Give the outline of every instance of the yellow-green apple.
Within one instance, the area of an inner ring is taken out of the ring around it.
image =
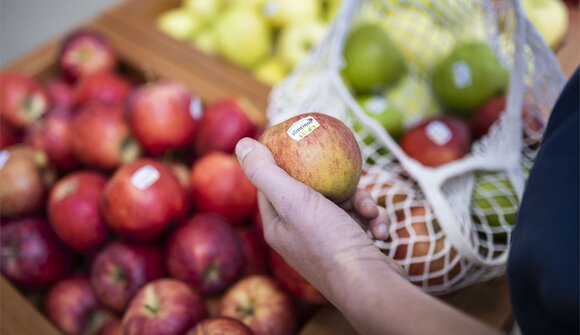
[[[386,99],[399,111],[403,112],[404,121],[406,128],[414,125],[424,119],[430,117],[438,116],[442,113],[441,108],[432,91],[430,82],[420,76],[408,75],[403,78],[395,85],[387,89],[385,93]]]
[[[78,162],[73,152],[71,134],[71,127],[72,117],[69,110],[63,107],[55,107],[41,119],[26,128],[24,142],[45,152],[52,166],[61,171],[68,171],[72,170],[78,166]]]
[[[193,328],[186,333],[186,335],[218,335],[222,334],[235,335],[254,335],[254,332],[243,323],[241,321],[228,317],[220,316],[216,316],[204,320],[199,323]]]
[[[302,0],[265,0],[262,10],[264,15],[274,27],[281,28],[295,22],[306,20],[316,20],[321,18],[321,5],[320,1]]]
[[[472,193],[472,200],[470,204],[470,211],[473,221],[478,224],[484,224],[490,227],[503,227],[515,225],[519,201],[516,193],[507,177],[497,172],[477,172],[476,178]]]
[[[231,155],[219,152],[215,152],[204,156],[194,163],[191,170],[191,195],[193,204],[197,211],[203,213],[214,213],[222,216],[230,223],[234,225],[240,225],[250,216],[257,202],[257,193],[256,189],[247,179],[239,163],[235,157]]]
[[[287,335],[294,334],[297,325],[296,314],[294,307],[290,298],[278,285],[270,276],[259,275],[244,278],[239,281],[228,289],[222,298],[220,305],[220,315],[234,318],[243,322],[257,335]]]
[[[366,93],[383,89],[387,86],[395,84],[401,78],[405,75],[407,68],[406,62],[403,56],[384,29],[377,24],[373,23],[364,23],[353,28],[346,40],[343,52],[344,59],[346,64],[343,70],[344,75],[357,93]]]
[[[218,53],[218,47],[215,35],[213,26],[210,26],[203,29],[191,39],[191,43],[196,47],[202,51],[211,55]]]
[[[155,23],[159,30],[172,37],[179,40],[186,40],[195,36],[203,26],[204,20],[200,15],[184,7],[177,7],[166,11],[159,15],[156,20]]]
[[[277,39],[276,54],[286,65],[289,69],[293,69],[307,54],[308,52],[322,40],[326,31],[326,26],[323,22],[316,20],[301,20],[286,25],[281,29]]]
[[[215,151],[219,151],[229,153],[233,153],[237,142],[244,137],[253,137],[256,127],[249,118],[247,114],[251,108],[255,108],[250,102],[242,98],[222,98],[209,105],[199,121],[195,142],[195,150],[197,154],[202,155]]]
[[[401,147],[405,152],[409,156],[426,166],[435,167],[460,159],[469,152],[471,143],[471,136],[467,124],[462,120],[448,116],[429,119],[410,129],[404,134],[401,140]]]
[[[0,250],[0,262],[2,274],[16,285],[26,288],[43,288],[54,283],[67,274],[72,264],[72,255],[56,237],[45,219],[38,217],[30,217],[16,220],[2,227]]]
[[[100,251],[92,264],[90,272],[90,279],[92,287],[97,297],[102,304],[109,309],[116,312],[123,312],[131,299],[143,285],[151,281],[162,277],[166,274],[164,259],[160,248],[156,247],[116,241],[110,244]]]
[[[187,9],[195,14],[205,23],[212,21],[215,19],[222,9],[224,5],[224,0],[183,0],[182,5],[183,8]]]
[[[224,13],[220,15],[215,23],[215,36],[220,54],[232,62],[245,68],[250,68],[266,57],[270,53],[272,45],[272,32],[270,27],[263,17],[259,14],[257,10],[244,6],[231,6]]]
[[[72,149],[77,159],[84,165],[99,169],[107,170],[111,170],[116,168],[124,163],[133,162],[139,155],[141,150],[139,145],[130,132],[130,128],[125,117],[125,109],[123,105],[117,104],[110,104],[97,102],[85,106],[79,110],[73,118],[71,126]]]
[[[568,29],[569,19],[566,6],[562,0],[523,0],[522,3],[523,9],[533,25],[543,38],[546,43],[550,48],[555,49],[562,43]],[[575,8],[578,8],[577,3]]]
[[[0,85],[0,122],[5,123],[17,129],[21,129],[34,122],[49,110],[49,102],[45,90],[31,77],[22,73],[3,71],[0,75],[0,81],[3,85]]]
[[[292,296],[303,302],[311,304],[324,304],[328,302],[324,296],[301,275],[284,260],[277,252],[270,248],[268,252],[268,257],[271,270],[274,277],[282,288]]]
[[[188,209],[185,193],[175,176],[161,163],[150,159],[143,158],[132,163],[124,165],[117,170],[106,185],[101,202],[101,210],[109,227],[124,238],[131,240],[147,242],[160,239],[164,231],[175,221],[181,221]]]
[[[201,100],[197,97],[192,95],[186,87],[180,83],[171,81],[164,81],[145,85],[136,89],[129,100],[126,114],[132,133],[140,143],[144,150],[153,155],[163,155],[166,151],[185,148],[193,144],[197,122],[194,108],[200,108]]]
[[[111,72],[97,72],[99,73],[90,74],[85,76],[79,80],[75,87],[75,103],[79,106],[94,102],[113,103],[125,104],[132,90],[132,84],[128,79],[118,74]]]
[[[82,30],[74,32],[67,36],[61,45],[58,56],[58,65],[61,72],[68,81],[73,82],[87,75],[105,71],[112,71],[116,68],[118,60],[115,51],[107,39],[96,31]]]
[[[253,73],[256,78],[262,82],[268,85],[273,86],[283,80],[286,76],[289,70],[284,62],[278,58],[268,58],[253,68]]]
[[[180,279],[194,287],[202,296],[214,295],[220,293],[240,278],[246,263],[244,251],[240,240],[234,228],[229,223],[219,216],[211,214],[197,214],[176,229],[167,240],[166,261],[169,272],[173,277]]]
[[[104,243],[108,236],[108,229],[100,212],[99,204],[107,178],[99,173],[90,171],[78,171],[67,175],[56,182],[50,192],[47,206],[49,222],[59,238],[69,247],[78,252],[84,252],[93,251]]]
[[[361,166],[362,162],[360,148],[351,130],[341,121],[331,116],[318,113],[307,113],[295,116],[266,130],[261,137],[261,142],[269,148],[277,164],[291,176],[309,186],[331,200],[338,203],[345,201],[353,195],[357,187],[361,172]]]
[[[55,176],[54,172],[48,163],[48,158],[44,152],[27,145],[20,145],[11,146],[7,150],[0,151],[0,183],[1,187],[0,198],[0,216],[4,218],[11,218],[18,217],[35,213],[43,208],[46,193],[54,180]]]
[[[268,274],[267,246],[262,236],[259,236],[255,229],[248,227],[242,227],[237,230],[244,252],[246,260],[246,265],[242,276],[247,276],[259,274]]]
[[[404,130],[404,117],[402,112],[395,106],[383,95],[365,95],[357,97],[357,100],[360,106],[367,115],[379,122],[392,138],[398,139]]]
[[[142,287],[131,301],[125,313],[122,321],[125,335],[165,335],[184,334],[193,327],[200,321],[206,317],[206,311],[202,300],[196,292],[186,284],[178,280],[165,278],[153,281]]]
[[[432,77],[433,90],[436,96],[450,114],[466,119],[469,119],[473,112],[486,101],[494,96],[504,94],[509,82],[509,75],[492,50],[485,42],[469,42],[457,45],[450,54],[445,57],[436,65]]]
[[[342,4],[342,0],[324,0],[323,3],[324,10],[323,19],[327,22],[331,22],[335,17],[338,13],[340,9]]]

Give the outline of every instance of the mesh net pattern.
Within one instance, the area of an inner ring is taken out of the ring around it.
[[[389,239],[373,241],[379,248],[403,267],[413,283],[432,294],[443,294],[474,283],[487,280],[504,273],[511,233],[514,227],[520,195],[540,144],[547,116],[564,84],[564,77],[553,54],[525,18],[516,1],[500,0],[414,0],[410,1],[398,0],[368,1],[344,0],[343,7],[330,28],[325,39],[297,66],[292,74],[272,90],[268,115],[271,123],[275,124],[297,114],[312,111],[325,113],[339,118],[353,130],[361,149],[364,173],[359,183],[386,209],[390,219]],[[511,77],[506,110],[487,135],[473,143],[469,156],[435,170],[426,168],[407,157],[390,135],[375,121],[366,116],[339,76],[343,66],[342,49],[349,30],[363,21],[373,21],[381,25],[390,35],[408,62],[408,73],[401,84],[387,93],[390,102],[405,112],[405,125],[410,126],[427,116],[440,114],[442,109],[429,88],[430,74],[435,60],[444,57],[457,43],[473,40],[486,41]]]

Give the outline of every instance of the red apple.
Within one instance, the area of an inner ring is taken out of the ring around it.
[[[97,335],[124,335],[124,330],[120,319],[118,319],[115,317],[110,317],[105,320]]]
[[[79,252],[85,252],[94,250],[106,241],[108,234],[108,229],[100,212],[99,205],[107,179],[99,173],[88,171],[80,171],[68,175],[58,181],[51,190],[48,203],[48,216],[52,227],[61,240],[72,249]]]
[[[193,144],[197,122],[194,115],[196,109],[201,109],[201,101],[198,97],[192,96],[186,87],[176,82],[167,81],[153,84],[146,84],[137,89],[129,100],[128,115],[129,123],[135,136],[147,152],[154,155],[161,155],[168,150],[185,148]]]
[[[470,151],[471,137],[467,124],[459,119],[447,116],[443,116],[429,119],[407,131],[403,136],[401,140],[401,147],[409,156],[426,166],[435,167],[460,159]]]
[[[110,309],[117,312],[122,312],[139,289],[148,282],[162,277],[165,273],[165,267],[161,251],[156,247],[125,243],[121,242],[114,242],[99,252],[92,265],[91,270],[91,282],[95,292],[101,303]]]
[[[244,110],[249,108],[253,108],[247,101],[233,98],[220,100],[210,105],[204,113],[200,120],[198,130],[195,141],[195,149],[198,154],[201,155],[216,151],[220,151],[228,153],[233,153],[237,142],[244,137],[253,137],[256,127],[250,120]]]
[[[220,308],[220,314],[240,320],[250,327],[256,335],[287,335],[294,334],[297,324],[295,311],[290,298],[276,283],[272,278],[261,275],[244,278],[228,289],[228,291],[223,296]]]
[[[6,149],[10,146],[17,144],[20,140],[18,132],[6,123],[0,120],[0,150],[2,150]]]
[[[72,109],[74,105],[74,92],[73,87],[64,81],[56,79],[54,79],[45,84],[45,88],[50,104],[52,108],[56,108],[68,110]]]
[[[164,231],[172,222],[182,220],[188,209],[185,193],[177,180],[163,164],[149,159],[142,159],[123,166],[117,170],[105,187],[101,205],[101,209],[107,223],[115,232],[128,239],[140,241],[151,241],[159,239]]]
[[[231,335],[254,335],[254,332],[243,323],[235,319],[228,317],[219,316],[206,319],[197,324],[194,328],[188,331],[186,335],[222,335],[226,334]]]
[[[15,284],[23,287],[38,288],[46,287],[60,279],[69,271],[71,264],[71,254],[58,239],[51,230],[48,222],[41,218],[24,218],[12,222],[2,227],[0,248],[1,252],[1,269],[3,274]]]
[[[267,248],[266,245],[263,241],[263,238],[259,237],[253,228],[242,228],[237,230],[246,258],[246,265],[243,276],[247,276],[259,274],[268,274]]]
[[[45,153],[26,145],[16,145],[0,152],[0,215],[5,218],[12,218],[32,214],[38,212],[44,205],[46,192],[54,180],[54,173],[48,164],[48,160]]]
[[[82,106],[88,103],[97,102],[120,104],[125,104],[132,90],[132,84],[125,78],[113,72],[97,72],[99,73],[90,74],[84,77],[77,83],[75,91],[75,101],[78,106]]]
[[[237,159],[230,155],[218,152],[207,155],[196,161],[192,167],[191,178],[192,200],[195,207],[201,212],[211,212],[221,215],[234,225],[242,224],[250,215],[256,205],[257,199],[257,193],[256,189],[247,179]]]
[[[5,122],[14,128],[21,129],[34,122],[45,113],[47,112],[49,106],[49,102],[45,91],[33,78],[21,73],[15,72],[2,72],[0,75],[0,122]]]
[[[270,267],[274,276],[282,288],[292,296],[300,300],[300,301],[312,304],[324,304],[328,302],[324,296],[282,258],[277,252],[272,249],[270,249],[268,254]]]
[[[96,103],[90,104],[83,108],[74,116],[71,127],[72,148],[75,155],[80,162],[88,166],[100,169],[111,170],[116,168],[122,164],[130,162],[136,159],[140,153],[140,149],[138,143],[132,136],[128,125],[124,117],[124,110],[121,105],[111,104]]]
[[[26,128],[25,143],[45,151],[52,165],[56,168],[63,171],[69,171],[77,167],[78,163],[72,151],[71,126],[71,114],[66,110],[60,108],[52,110],[37,122]]]
[[[61,46],[58,57],[58,64],[63,76],[72,82],[87,75],[99,72],[113,70],[117,64],[117,57],[112,47],[104,37],[93,31],[82,30],[74,32],[67,37]]]
[[[198,214],[177,228],[172,234],[167,242],[166,260],[169,272],[174,277],[189,283],[203,295],[212,295],[221,292],[236,281],[241,276],[246,260],[239,237],[233,227],[221,217],[211,214]]]
[[[184,334],[201,320],[206,317],[206,311],[203,302],[197,293],[186,284],[176,279],[159,279],[149,283],[139,290],[137,294],[130,303],[123,318],[124,335],[165,335]]]

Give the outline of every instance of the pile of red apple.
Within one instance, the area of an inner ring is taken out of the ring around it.
[[[43,83],[27,74],[5,71],[0,74],[0,161],[1,273],[24,293],[41,292],[45,296],[41,309],[64,334],[203,334],[219,331],[234,334],[292,334],[316,304],[326,303],[325,299],[264,242],[256,200],[256,189],[249,183],[233,153],[236,142],[242,137],[259,135],[259,128],[246,115],[241,99],[225,98],[203,107],[202,101],[181,84],[170,79],[144,83],[130,76],[107,40],[94,32],[80,31],[72,33],[62,44],[58,58],[58,75]]]

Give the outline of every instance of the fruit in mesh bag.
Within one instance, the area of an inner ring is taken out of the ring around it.
[[[403,56],[384,29],[377,24],[371,23],[364,23],[353,28],[345,43],[344,52],[344,58],[346,65],[343,71],[347,80],[352,86],[356,92],[365,93],[383,89],[387,86],[394,84],[406,73],[407,66]]]
[[[380,123],[383,127],[394,139],[398,139],[402,133],[404,128],[404,118],[402,113],[385,97],[381,95],[364,95],[357,98],[359,104],[366,114]]]
[[[403,112],[404,122],[405,126],[411,126],[425,118],[437,116],[441,114],[441,107],[435,97],[431,89],[431,85],[426,79],[419,76],[409,74],[402,79],[394,86],[387,89],[385,94],[386,98],[395,109]]]
[[[504,173],[500,173],[483,172],[476,175],[476,181],[472,193],[472,200],[470,208],[471,216],[475,223],[480,224],[484,224],[490,227],[507,227],[515,225],[518,206],[518,198],[511,184]]]
[[[433,90],[436,96],[451,115],[468,119],[478,107],[494,96],[504,94],[508,86],[509,74],[497,58],[492,49],[484,42],[468,42],[459,45],[445,58],[440,61],[435,68],[432,77]]]

